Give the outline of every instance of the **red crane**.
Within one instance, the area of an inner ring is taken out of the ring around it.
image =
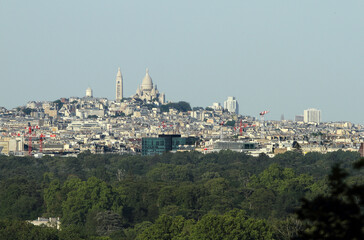
[[[241,118],[239,125],[240,126],[234,127],[234,130],[240,129],[239,130],[240,137],[241,135],[242,137],[243,129],[249,127],[254,127],[257,125],[254,125],[246,123],[243,124],[242,120]]]
[[[40,134],[39,139],[40,145],[39,150],[41,154],[43,151],[43,141],[46,136],[42,134]]]
[[[31,156],[32,154],[32,137],[36,135],[32,133],[37,129],[39,129],[39,127],[37,126],[31,126],[30,122],[28,122],[28,127],[26,127],[27,131],[25,134],[28,138],[28,155]]]
[[[265,111],[267,110],[263,111],[259,113],[261,120],[265,121],[264,120],[264,116],[268,113],[269,113],[269,111]]]

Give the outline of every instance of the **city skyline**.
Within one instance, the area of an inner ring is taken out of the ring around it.
[[[223,103],[227,96],[234,96],[239,102],[241,115],[257,116],[262,110],[271,110],[266,119],[279,120],[282,113],[288,119],[292,119],[308,108],[315,107],[323,112],[323,121],[349,121],[362,124],[364,117],[361,107],[361,91],[364,87],[362,63],[364,59],[363,34],[359,30],[364,28],[364,3],[359,1],[345,3],[338,1],[311,1],[273,2],[267,1],[246,3],[238,1],[226,3],[201,1],[197,3],[190,1],[180,3],[137,1],[130,3],[122,3],[115,1],[104,3],[94,1],[52,3],[45,1],[28,2],[24,1],[0,1],[0,31],[2,35],[0,42],[0,80],[2,87],[0,106],[11,108],[23,105],[30,101],[55,100],[62,97],[83,96],[87,86],[91,86],[95,97],[115,98],[115,70],[120,66],[122,71],[124,97],[132,96],[143,77],[146,66],[152,69],[152,76],[171,101],[185,100],[193,106],[209,106],[214,102]]]

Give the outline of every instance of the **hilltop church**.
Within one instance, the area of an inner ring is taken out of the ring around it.
[[[165,94],[163,93],[159,93],[157,86],[153,84],[151,77],[150,77],[148,69],[146,69],[146,74],[142,81],[142,84],[140,85],[136,91],[136,94],[132,97],[134,98],[138,98],[142,100],[147,103],[150,103],[157,102],[161,104],[165,104]],[[119,67],[116,79],[116,100],[119,101],[123,98],[122,88],[123,84],[123,80],[121,74],[120,69]]]

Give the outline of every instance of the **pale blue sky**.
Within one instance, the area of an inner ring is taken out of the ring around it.
[[[0,80],[1,86],[0,105],[10,108],[25,104],[31,100],[55,100],[61,97],[84,96],[87,87],[91,86],[96,97],[115,98],[115,76],[120,65],[124,80],[124,95],[129,96],[133,95],[145,74],[147,66],[154,82],[170,101],[186,100],[193,106],[208,106],[215,102],[222,102],[229,96],[235,96],[240,103],[240,113],[253,116],[264,110],[271,110],[266,119],[279,119],[282,113],[286,119],[293,119],[294,115],[303,114],[303,110],[312,107],[321,109],[324,122],[346,120],[364,124],[363,97],[364,77],[364,1],[305,0],[225,1],[149,1],[89,1],[36,1],[0,0]]]

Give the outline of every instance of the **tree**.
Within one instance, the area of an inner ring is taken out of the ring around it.
[[[225,125],[226,126],[234,127],[235,125],[235,121],[233,120],[229,121],[227,121]]]
[[[184,112],[191,111],[191,107],[189,103],[184,101],[181,101],[177,103],[169,103],[160,107],[161,112],[168,112],[170,108],[171,109],[175,109],[181,112]]]
[[[121,200],[117,193],[113,191],[113,189],[104,182],[94,177],[90,177],[87,181],[73,180],[70,182],[65,182],[64,187],[71,189],[67,194],[67,198],[62,204],[63,215],[62,218],[62,224],[78,224],[82,225],[85,223],[87,214],[90,210],[94,210],[98,209],[103,210],[113,210],[116,212],[121,212],[122,205]]]
[[[123,229],[122,219],[120,215],[116,213],[111,211],[99,210],[93,210],[95,211],[91,211],[87,214],[87,218],[85,226],[86,232],[87,232],[89,236],[95,235],[102,236],[108,236],[114,233]]]
[[[56,105],[57,110],[61,109],[63,105],[63,102],[62,101],[58,99],[58,100],[53,101],[53,103],[57,104]]]
[[[23,114],[30,115],[33,110],[30,108],[24,108],[21,110],[25,113]]]
[[[167,105],[161,105],[160,107],[160,111],[163,112],[168,112],[169,110],[169,106]]]
[[[43,211],[42,207],[43,203],[42,198],[40,192],[40,186],[34,181],[21,176],[17,176],[0,182],[0,218],[23,219],[21,220],[33,219],[37,218]]]
[[[139,240],[143,240],[147,239],[154,240],[161,240],[180,239],[183,235],[187,234],[183,231],[186,225],[191,223],[191,221],[187,221],[181,216],[172,217],[170,216],[165,215],[161,215],[156,221],[155,223],[147,228],[138,235],[136,239]]]
[[[204,110],[204,108],[202,107],[200,107],[196,106],[198,107],[193,107],[192,109],[193,111]]]
[[[0,239],[8,240],[17,239],[26,239],[49,240],[59,240],[57,229],[46,227],[38,226],[34,226],[33,224],[23,221],[18,221],[0,220]]]
[[[44,189],[44,193],[43,195],[45,206],[46,206],[47,214],[52,217],[57,217],[62,215],[62,201],[65,200],[65,197],[61,190],[61,185],[58,179],[53,179],[55,180],[51,181],[48,187]]]
[[[273,233],[271,229],[265,220],[251,218],[246,215],[245,211],[241,210],[233,210],[228,212],[223,215],[207,214],[203,216],[201,220],[197,222],[193,229],[192,235],[190,239],[209,239],[213,240],[218,239],[222,239],[261,240],[268,240],[273,239]]]
[[[355,240],[364,239],[364,233],[363,229],[364,223],[364,184],[349,184],[345,181],[349,175],[346,171],[341,168],[339,164],[335,164],[328,178],[329,182],[329,194],[325,195],[321,194],[314,198],[313,200],[303,199],[303,203],[301,207],[297,212],[298,218],[306,222],[305,231],[302,231],[298,239],[338,239]],[[364,165],[364,157],[360,161],[354,164],[354,169],[361,169]]]

